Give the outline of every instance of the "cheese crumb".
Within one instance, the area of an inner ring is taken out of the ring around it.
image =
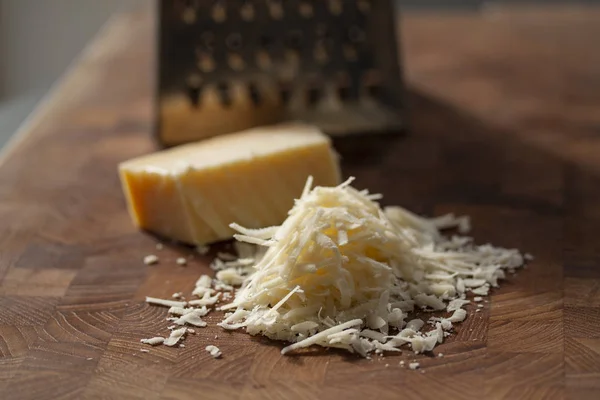
[[[416,362],[414,362],[409,364],[409,368],[412,370],[415,370],[419,368],[420,367],[420,363]]]
[[[208,246],[198,246],[197,248],[196,246],[196,251],[201,255],[205,255],[209,253],[210,249],[210,247]]]
[[[210,346],[206,346],[205,350],[210,353],[210,354],[213,358],[217,358],[221,357],[222,354],[219,348],[213,345],[208,345]]]
[[[184,328],[177,329],[172,331],[169,337],[165,339],[164,340],[163,344],[167,346],[175,346],[184,336],[186,332],[187,328],[183,327]]]
[[[483,299],[482,297],[478,296],[477,296],[473,298],[473,301],[477,302],[481,302]]]
[[[143,349],[140,349],[141,352],[148,353],[150,352],[150,350],[142,348]]]
[[[161,337],[152,337],[154,338],[145,339],[141,339],[140,342],[144,344],[148,344],[153,346],[161,344],[165,341],[165,338]]]
[[[176,263],[180,266],[186,266],[187,264],[187,259],[183,257],[180,257],[176,259]]]
[[[442,353],[438,353],[438,357],[442,357],[445,355]]]
[[[157,263],[158,263],[159,259],[156,255],[151,254],[144,257],[143,261],[145,265],[153,265]]]

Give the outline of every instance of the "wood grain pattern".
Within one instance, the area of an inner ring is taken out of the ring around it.
[[[184,269],[174,264],[177,256],[192,254],[190,249],[172,244],[157,252],[156,239],[134,229],[129,220],[115,170],[119,161],[152,151],[152,12],[148,9],[118,16],[108,25],[19,138],[0,159],[0,315],[0,398],[5,399],[281,399],[338,398],[475,399],[597,399],[600,392],[600,83],[599,8],[570,8],[555,10],[506,9],[485,14],[405,15],[402,22],[407,76],[410,85],[411,131],[405,137],[372,136],[335,139],[335,144],[342,155],[344,174],[357,176],[357,184],[385,194],[384,204],[401,204],[420,213],[437,214],[451,211],[472,215],[476,240],[520,248],[535,255],[535,260],[493,292],[480,313],[473,313],[437,351],[444,357],[404,353],[365,360],[332,351],[309,350],[305,356],[280,356],[281,344],[235,332],[227,334],[214,325],[220,314],[208,316],[210,326],[187,338],[184,348],[157,347],[144,354],[138,339],[166,333],[166,310],[144,304],[144,295],[169,296],[176,291],[190,289],[198,275],[208,272],[209,257],[195,255]],[[213,343],[223,350],[223,358],[215,361],[203,349]],[[152,268],[142,264],[143,255],[157,253],[161,262]],[[410,371],[399,363],[420,362],[420,371]]]

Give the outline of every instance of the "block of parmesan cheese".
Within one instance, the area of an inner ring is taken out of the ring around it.
[[[296,123],[253,129],[210,139],[169,149],[123,162],[118,167],[131,218],[138,227],[175,240],[200,245],[231,238],[234,232],[228,225],[234,222],[250,228],[259,228],[281,224],[285,219],[296,198],[300,196],[308,176],[313,175],[315,185],[330,186],[339,184],[341,178],[337,154],[332,149],[330,139],[315,127]]]

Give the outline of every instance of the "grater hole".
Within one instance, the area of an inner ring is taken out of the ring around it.
[[[196,20],[197,16],[196,11],[194,8],[185,8],[183,11],[182,16],[182,20],[187,24],[193,24]]]
[[[313,6],[309,1],[301,1],[299,5],[299,12],[302,17],[306,18],[310,18],[314,15],[314,11]]]
[[[231,50],[235,51],[239,51],[242,47],[242,38],[240,34],[238,33],[232,33],[226,37],[226,46]]]
[[[358,57],[358,52],[355,46],[347,43],[343,45],[343,51],[344,57],[347,61],[351,61],[352,62],[357,61]]]
[[[240,54],[236,53],[230,53],[228,56],[228,64],[231,69],[235,71],[242,71],[245,67],[245,62],[243,58]]]
[[[272,18],[276,20],[280,20],[284,17],[284,12],[282,2],[281,0],[268,0],[269,13],[271,17]]]
[[[218,95],[222,105],[225,107],[230,107],[232,103],[232,100],[229,86],[226,82],[222,82],[217,85],[217,89]]]
[[[287,63],[292,65],[296,65],[299,63],[300,57],[299,51],[295,49],[289,49],[285,50],[285,59]]]
[[[381,88],[381,77],[379,73],[375,70],[370,70],[365,73],[363,80],[363,85],[365,94],[370,97],[375,98],[379,98],[381,95],[382,86]]]
[[[260,47],[267,50],[273,47],[273,39],[269,36],[265,35],[261,35],[259,38],[259,43]]]
[[[373,82],[366,86],[366,92],[368,96],[375,99],[381,97],[381,85],[378,83]]]
[[[211,32],[204,32],[201,36],[201,43],[204,48],[208,51],[213,51],[215,46],[215,35]]]
[[[211,16],[214,21],[218,23],[221,23],[227,20],[227,11],[223,1],[221,0],[217,0],[213,6],[211,12]]]
[[[287,36],[285,40],[286,47],[293,49],[300,49],[302,46],[302,32],[298,30],[294,31],[290,31]]]
[[[291,87],[286,83],[280,83],[279,86],[279,97],[282,104],[284,105],[288,104],[291,98],[292,92]]]
[[[349,77],[347,73],[343,72],[338,74],[337,81],[337,93],[340,100],[345,101],[349,100],[351,97],[351,92],[350,88],[351,82]]]
[[[254,104],[258,106],[262,101],[262,99],[259,91],[257,86],[253,83],[249,83],[248,86],[248,92],[251,100]]]
[[[311,82],[308,87],[307,90],[306,94],[307,104],[310,106],[315,106],[319,101],[322,95],[322,91],[317,82]]]
[[[322,24],[321,24],[319,25],[318,25],[315,31],[317,37],[317,41],[320,41],[324,45],[331,48],[331,47],[336,45],[335,44],[334,38],[332,32],[326,25]]]
[[[371,4],[370,0],[357,0],[357,7],[362,13],[366,13],[370,12],[371,8]]]
[[[187,83],[187,87],[188,97],[191,103],[196,108],[199,104],[202,81],[200,76],[196,74],[189,76]]]
[[[214,71],[216,66],[215,61],[211,55],[205,52],[199,52],[198,57],[198,67],[202,72],[206,73]]]
[[[314,50],[313,51],[313,56],[316,61],[320,64],[324,64],[328,62],[329,60],[329,55],[327,51],[327,49],[324,42],[322,41],[318,41],[315,46]]]
[[[322,38],[327,38],[331,35],[327,26],[328,25],[322,24],[318,24],[315,29],[315,34],[316,32],[317,37]]]
[[[187,84],[190,86],[199,87],[202,83],[202,78],[197,74],[193,74],[189,76],[187,80]]]
[[[268,52],[264,50],[261,50],[257,52],[256,57],[256,63],[258,67],[264,70],[270,68],[272,64],[271,62],[271,58]]]
[[[343,11],[343,5],[342,0],[329,0],[329,10],[331,14],[336,15],[340,15]]]
[[[365,32],[359,27],[355,25],[349,28],[347,34],[349,40],[354,43],[363,43],[365,40]]]
[[[245,1],[243,5],[241,6],[240,11],[241,18],[245,21],[250,21],[254,20],[255,13],[254,8],[254,6],[251,1]]]

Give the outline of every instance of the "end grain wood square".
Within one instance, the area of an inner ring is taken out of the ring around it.
[[[38,326],[24,326],[0,325],[0,359],[7,359],[20,357],[24,357],[35,342],[41,337],[40,332],[42,328]]]
[[[242,392],[239,400],[277,400],[281,399],[298,400],[315,399],[322,398],[322,387],[311,382],[291,380],[275,380],[273,381],[266,381],[262,384],[252,383],[247,383]]]
[[[311,382],[315,385],[320,385],[324,380],[329,358],[328,353],[324,351],[314,356],[301,356],[301,355],[289,357],[281,354],[281,345],[284,343],[272,343],[268,346],[263,343],[257,343],[254,355],[254,360],[250,372],[251,382],[261,384],[266,382],[287,381],[296,381]]]
[[[425,357],[421,363],[428,376],[445,376],[468,375],[481,371],[481,366],[485,362],[487,351],[485,344],[480,341],[470,342],[456,341],[446,342],[436,347],[435,352],[437,354],[441,353],[444,357]],[[404,362],[407,366],[409,358]]]
[[[586,374],[569,374],[565,377],[567,397],[568,399],[579,400],[588,400],[586,399],[594,400],[598,398],[598,394],[600,391],[600,373],[588,373]]]
[[[42,343],[36,343],[28,353],[20,367],[16,375],[25,375],[39,371],[52,370],[68,373],[85,373],[91,375],[94,371],[99,360],[105,350],[106,346],[102,345],[94,345],[83,343],[60,343],[44,342]]]
[[[44,297],[30,296],[26,297],[16,296],[2,296],[0,299],[0,325],[27,326],[43,325],[51,316],[59,299],[55,297]]]
[[[405,357],[381,357],[374,355],[371,360],[363,360],[349,356],[339,355],[341,356],[332,355],[326,371],[324,383],[324,387],[341,387],[348,382],[352,382],[359,386],[386,386],[391,382],[397,384],[403,384],[406,374],[406,370],[399,365],[400,360],[404,360],[407,368],[409,363],[416,359],[420,362],[423,357],[417,357],[413,355],[408,359]]]
[[[39,241],[38,242],[30,243],[18,260],[16,264],[16,268],[46,269],[50,268],[65,269],[72,269],[77,270],[83,267],[85,256],[82,247],[78,245],[74,245]]]
[[[147,399],[157,399],[163,389],[170,372],[170,368],[173,363],[174,355],[168,352],[176,349],[165,348],[155,351],[150,355],[139,351],[141,345],[138,338],[136,344],[133,340],[127,343],[121,340],[112,341],[98,362],[96,369],[83,393],[81,398],[105,398],[114,399],[129,398],[135,393],[135,397]]]
[[[83,392],[90,379],[90,375],[85,373],[58,371],[54,370],[39,370],[37,371],[17,375],[12,378],[6,389],[6,393],[9,393],[10,400],[18,400],[43,399],[41,398],[54,399],[76,400],[84,398]]]
[[[176,355],[176,362],[171,369],[170,375],[177,379],[181,379],[211,381],[225,385],[242,385],[250,380],[254,363],[254,358],[256,347],[250,343],[236,343],[223,338],[215,340],[213,335],[208,334],[199,328],[196,335],[188,334],[185,343],[185,348],[177,348],[172,350]],[[205,349],[210,344],[216,345],[222,351],[222,356],[216,359],[211,356]]]
[[[55,297],[60,297],[64,295],[69,285],[78,271],[53,268],[38,269],[14,268],[9,269],[0,287],[0,295],[32,296]]]
[[[170,377],[161,395],[160,400],[167,400],[193,399],[212,400],[235,400],[239,399],[244,389],[244,384],[235,384],[221,383],[208,379],[192,379],[176,378]]]
[[[70,343],[83,342],[93,344],[102,344],[106,345],[119,327],[119,322],[124,312],[122,309],[112,310],[111,309],[98,311],[57,311],[52,314],[50,318],[44,326],[45,333],[57,342]]]
[[[490,352],[486,360],[485,379],[486,397],[490,398],[509,399],[562,399],[564,390],[563,378],[564,374],[563,353],[554,354],[540,353],[535,354],[529,353]]]
[[[499,293],[494,295],[492,299],[493,303],[490,313],[490,321],[529,321],[538,320],[548,322],[554,322],[557,324],[562,324],[563,314],[563,291],[554,291],[534,293],[529,293],[526,291],[511,291],[506,293]]]
[[[565,356],[566,370],[568,375],[595,373],[600,373],[600,338],[595,339],[583,338],[573,338],[567,337],[565,340]]]
[[[487,345],[489,350],[495,352],[503,351],[508,352],[539,353],[561,353],[563,350],[563,325],[559,324],[542,321],[491,321],[489,325]]]
[[[600,309],[591,307],[577,307],[567,306],[564,311],[565,315],[564,322],[565,334],[567,337],[580,338],[600,338]]]
[[[565,306],[582,307],[600,307],[600,279],[566,278],[564,292],[565,298],[564,302]]]

